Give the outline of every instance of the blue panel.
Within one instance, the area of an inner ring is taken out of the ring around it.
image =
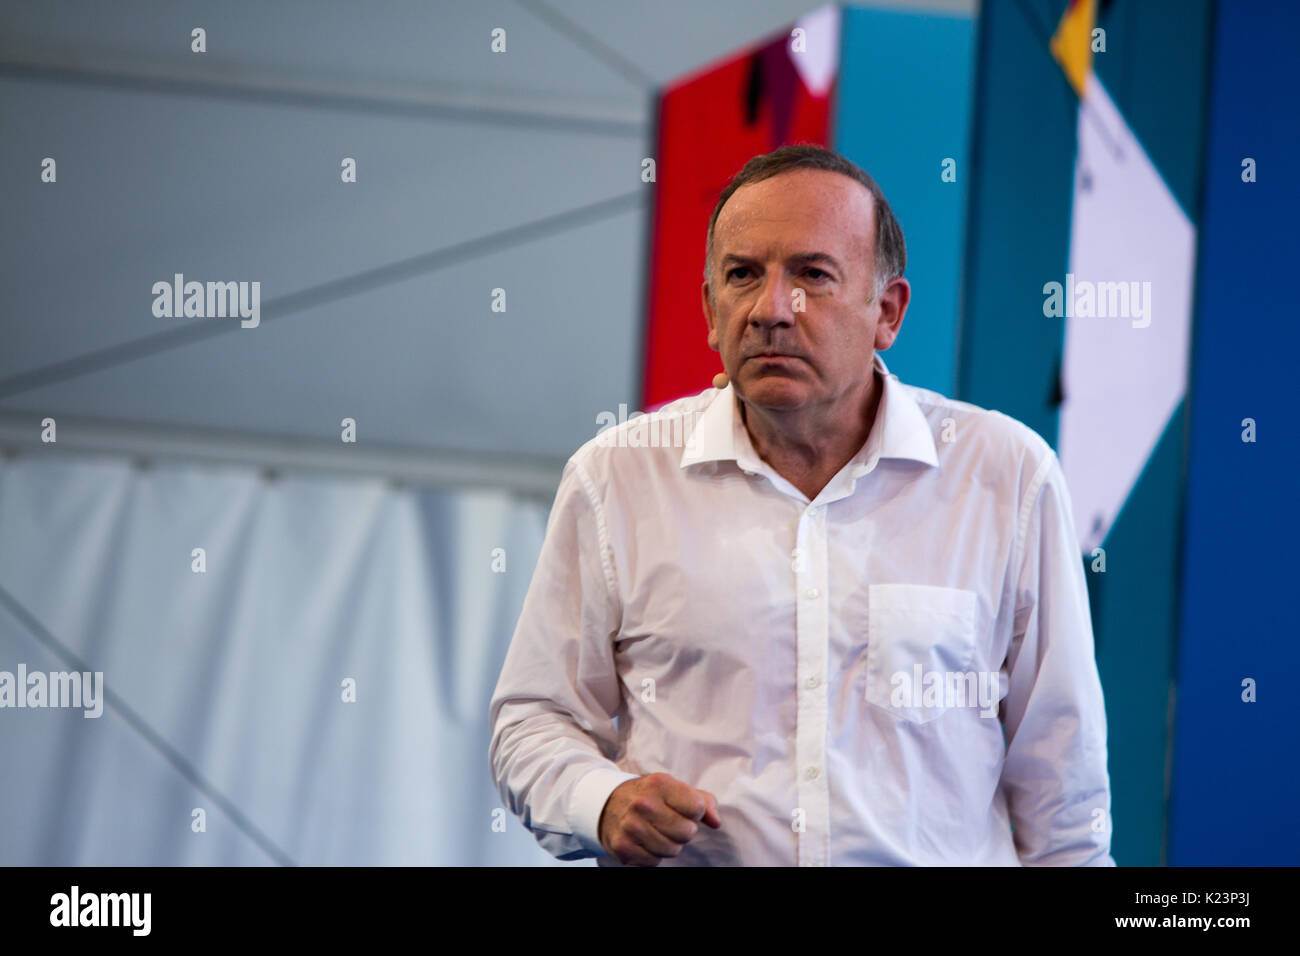
[[[1298,208],[1294,168],[1300,142],[1293,106],[1300,98],[1300,74],[1294,67],[1294,40],[1300,29],[1300,7],[1273,3],[1237,2],[1218,4],[1194,353],[1188,486],[1169,858],[1173,865],[1300,865],[1298,740],[1293,679],[1300,670],[1300,643],[1297,639],[1295,541],[1300,540],[1294,395],[1300,335],[1289,278],[1295,271]],[[1247,156],[1258,162],[1258,182],[1242,183],[1241,162]],[[1257,703],[1242,702],[1242,680],[1250,678],[1257,684]],[[1241,421],[1256,419],[1257,442],[1243,443]]]
[[[908,249],[907,275],[913,295],[899,338],[884,358],[902,381],[955,395],[962,254],[967,193],[974,40],[974,20],[964,17],[849,8],[844,10],[842,58],[832,129],[834,147],[869,171],[880,185],[902,225]],[[941,163],[946,157],[956,160],[956,182],[941,182]]]

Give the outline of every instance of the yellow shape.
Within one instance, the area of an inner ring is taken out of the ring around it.
[[[1087,74],[1092,66],[1091,35],[1095,25],[1096,13],[1096,0],[1071,0],[1050,42],[1050,51],[1060,64],[1068,80],[1078,96],[1083,96]]]

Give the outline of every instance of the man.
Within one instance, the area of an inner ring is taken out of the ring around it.
[[[1081,560],[1061,468],[1051,448],[1029,428],[1005,416],[899,383],[876,354],[895,342],[910,298],[902,233],[880,190],[865,172],[828,149],[794,145],[751,160],[722,193],[710,223],[702,294],[710,347],[719,352],[729,383],[606,431],[579,449],[564,470],[539,560],[491,706],[491,766],[503,798],[547,850],[563,860],[596,856],[599,864],[888,865],[1111,865],[1105,721]]]

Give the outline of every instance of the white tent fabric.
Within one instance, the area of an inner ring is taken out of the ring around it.
[[[527,865],[554,862],[500,805],[488,769],[487,707],[543,537],[549,505],[492,492],[440,492],[398,488],[383,480],[289,476],[270,478],[251,468],[154,463],[50,452],[0,462],[0,671],[103,671],[106,703],[101,717],[87,719],[81,709],[1,709],[0,865],[389,865]],[[206,572],[193,571],[194,548],[205,549]],[[346,678],[355,680],[356,702],[343,701]],[[205,811],[206,831],[194,832],[195,807]]]

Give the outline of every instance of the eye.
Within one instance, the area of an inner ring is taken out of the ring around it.
[[[805,270],[805,275],[808,275],[817,281],[821,281],[823,279],[830,279],[831,277],[826,271],[813,267]]]
[[[737,273],[745,272],[745,273],[749,272],[749,268],[741,266],[739,267],[735,267],[731,269],[726,273],[726,277],[729,281],[736,276]]]

